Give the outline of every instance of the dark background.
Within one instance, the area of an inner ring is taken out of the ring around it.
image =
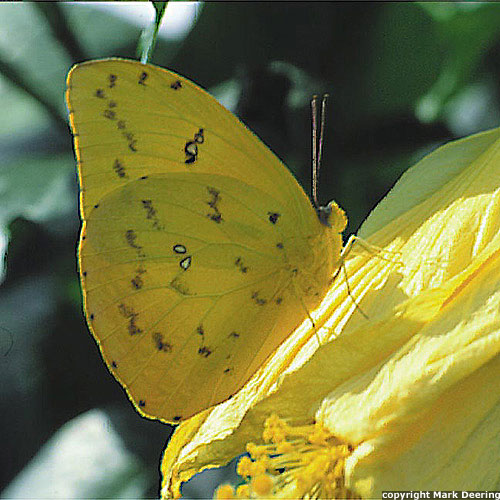
[[[363,219],[411,164],[444,141],[496,126],[499,122],[500,72],[500,3],[411,3],[215,2],[199,7],[197,21],[185,38],[174,41],[160,39],[151,61],[189,77],[227,103],[291,169],[306,190],[310,192],[310,95],[327,91],[330,95],[320,197],[322,203],[334,198],[346,211],[350,220],[346,235],[356,231]],[[82,496],[116,498],[158,495],[160,457],[172,428],[140,417],[106,369],[83,320],[77,271],[76,248],[79,227],[76,173],[64,101],[65,76],[72,64],[88,59],[115,56],[135,58],[141,28],[115,16],[125,6],[115,3],[108,14],[82,3],[0,4],[0,250],[5,257],[0,292],[0,380],[2,464],[0,471],[0,492],[19,474],[15,487],[4,491],[3,497],[36,497],[29,488],[48,476],[39,468],[55,449],[62,454],[61,438],[73,422],[73,433],[82,432],[79,417],[96,408],[105,411],[97,421],[125,447],[110,447],[127,458],[122,470],[105,474],[103,479],[85,487],[85,469],[92,466],[81,460],[75,470],[51,466],[51,476],[70,486],[68,491],[59,489],[59,497]],[[213,494],[204,474],[185,489],[186,496],[203,498]],[[67,463],[79,455],[76,444],[68,447]],[[153,19],[152,5],[144,4],[146,19]]]

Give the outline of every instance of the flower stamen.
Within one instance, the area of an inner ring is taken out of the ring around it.
[[[345,487],[345,460],[353,452],[353,447],[335,437],[318,422],[310,425],[300,426],[290,425],[276,415],[272,415],[264,422],[263,440],[265,444],[247,443],[246,450],[250,456],[242,457],[237,466],[237,473],[244,478],[247,483],[238,487],[235,493],[235,498],[295,498],[312,499],[325,498],[332,499],[357,497]]]

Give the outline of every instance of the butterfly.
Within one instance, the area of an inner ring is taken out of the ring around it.
[[[79,269],[87,322],[108,367],[142,415],[174,424],[231,397],[244,385],[285,338],[320,304],[340,263],[343,230],[347,222],[344,213],[333,201],[321,211],[321,217],[289,170],[248,128],[200,87],[176,73],[148,64],[118,58],[84,62],[73,67],[68,75],[66,96],[79,171],[81,228],[79,251]]]

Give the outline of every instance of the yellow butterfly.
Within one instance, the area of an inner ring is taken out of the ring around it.
[[[152,65],[122,59],[106,59],[75,65],[68,75],[66,95],[79,170],[82,227],[79,251],[80,274],[88,323],[109,368],[142,415],[176,423],[230,397],[242,387],[267,358],[322,300],[341,261],[342,236],[347,221],[342,210],[333,202],[328,205],[323,223],[301,187],[280,160],[241,122],[201,88],[177,74]]]

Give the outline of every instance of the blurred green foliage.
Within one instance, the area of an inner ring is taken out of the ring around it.
[[[347,235],[355,230],[407,167],[440,143],[499,124],[500,40],[500,3],[415,3],[213,2],[199,8],[193,28],[183,38],[159,38],[151,62],[182,73],[211,91],[235,112],[288,164],[308,193],[310,182],[310,98],[313,93],[330,92],[330,99],[320,195],[323,203],[333,198],[346,210],[350,220]],[[82,317],[75,256],[79,225],[75,166],[64,101],[65,76],[72,64],[88,59],[115,56],[135,58],[142,27],[116,15],[129,7],[116,2],[106,12],[89,3],[2,3],[0,9],[0,250],[5,257],[4,280],[0,293],[0,353],[3,455],[9,457],[0,471],[2,489],[20,472],[32,456],[65,423],[81,413],[98,407],[106,410],[147,479],[144,495],[157,495],[159,457],[171,428],[139,417],[106,370]],[[210,487],[203,477],[187,487],[188,495],[211,496]],[[121,475],[93,492],[94,498],[110,494]],[[154,18],[154,7],[143,2],[145,25]],[[138,474],[135,464],[130,481]]]

